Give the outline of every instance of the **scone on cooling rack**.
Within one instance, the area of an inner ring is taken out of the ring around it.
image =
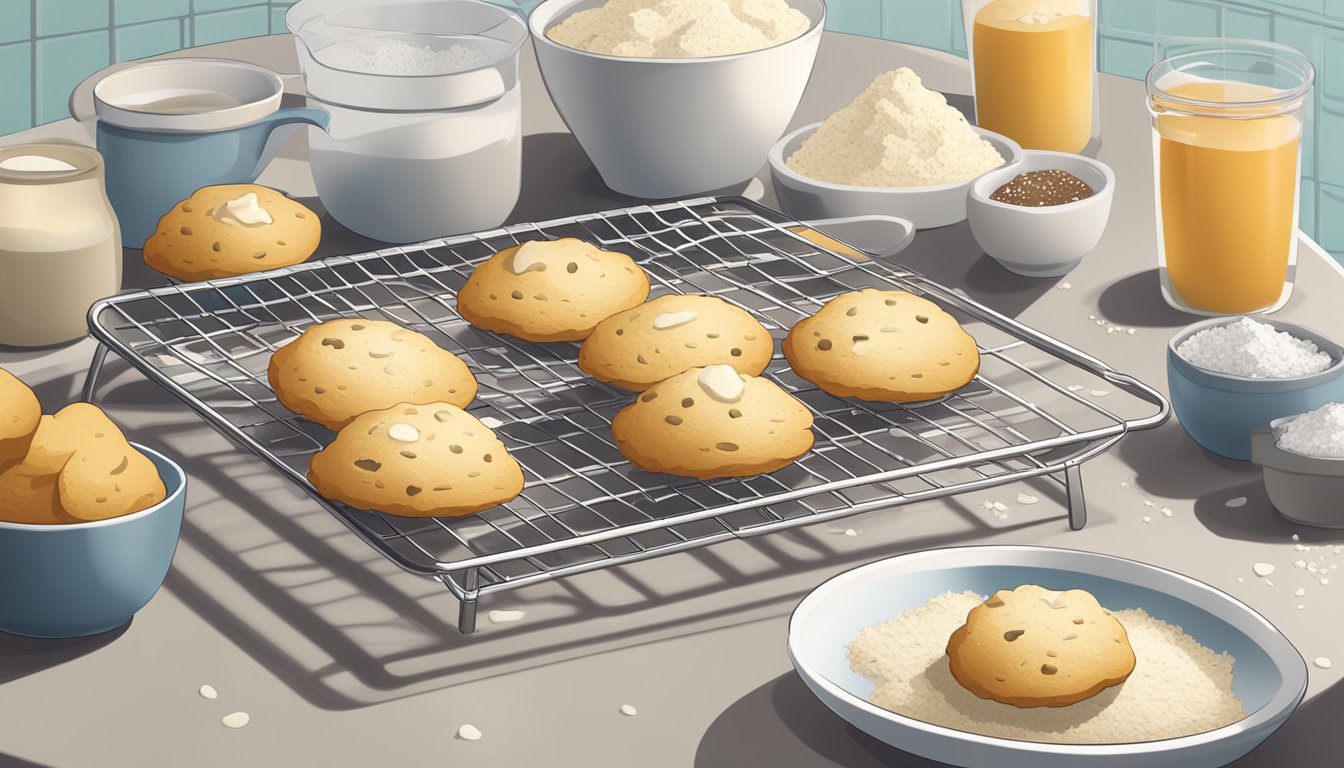
[[[903,291],[867,289],[842,294],[829,301],[814,315],[795,323],[783,343],[783,350],[795,373],[832,395],[874,401],[913,402],[940,398],[968,384],[979,370],[979,352],[975,341],[951,316],[931,301]]]
[[[525,481],[520,467],[491,429],[463,410],[449,403],[402,404],[360,415],[343,428],[332,443],[312,457],[308,477],[322,497],[357,508],[410,517],[458,517],[482,511],[514,499],[521,491]]]
[[[301,263],[314,254],[320,240],[321,228],[318,216],[305,206],[278,191],[256,184],[204,186],[176,205],[160,219],[154,233],[144,244],[143,257],[147,265],[163,274],[188,282],[242,275]]]
[[[600,249],[575,237],[553,240],[530,241],[502,250],[478,266],[457,295],[457,308],[462,317],[476,327],[531,341],[575,341],[587,338],[599,322],[616,313],[641,304],[647,299],[650,289],[647,275],[628,255]]]
[[[779,470],[806,454],[813,446],[812,414],[802,403],[768,379],[741,374],[730,365],[721,364],[687,370],[650,387],[614,417],[611,430],[621,453],[636,466],[646,470],[703,479],[750,476]]]
[[[713,296],[669,294],[611,316],[601,322],[583,344],[578,355],[578,367],[589,375],[628,390],[642,391],[656,383],[692,367],[726,364],[743,374],[758,375],[765,370],[773,354],[774,343],[767,329],[744,309]]]
[[[0,473],[21,462],[26,455],[41,420],[41,405],[32,390],[20,380],[0,367]]]
[[[360,414],[404,402],[417,403],[444,402],[463,408],[472,402],[478,389],[477,381],[463,361],[422,334],[392,322],[357,318],[332,320],[308,327],[298,338],[275,351],[268,365],[268,379],[279,401],[289,409],[333,430],[339,430]]]

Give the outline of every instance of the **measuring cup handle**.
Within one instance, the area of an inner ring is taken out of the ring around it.
[[[269,133],[252,174],[255,181],[281,147],[301,125],[313,125],[325,131],[329,129],[330,115],[324,108],[297,107],[280,109],[257,122],[269,125]]]

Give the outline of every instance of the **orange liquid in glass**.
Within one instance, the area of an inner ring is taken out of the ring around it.
[[[1188,304],[1200,310],[1223,313],[1249,312],[1274,305],[1281,295],[1296,227],[1295,217],[1301,123],[1294,115],[1233,119],[1219,117],[1158,114],[1156,121],[1161,221],[1166,268],[1173,287]],[[1274,96],[1273,89],[1244,83],[1201,81],[1180,84],[1164,90],[1173,96],[1215,102],[1243,101]]]
[[[1091,17],[1075,13],[1055,17],[1043,23],[1026,23],[1017,19],[1037,8],[1053,7],[1035,0],[997,0],[981,8],[976,14],[972,32],[977,123],[982,127],[1008,136],[1025,148],[1077,152],[1085,148],[1092,134],[1093,101],[1093,26]]]

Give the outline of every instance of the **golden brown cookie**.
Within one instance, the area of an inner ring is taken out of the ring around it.
[[[521,492],[524,482],[522,470],[490,428],[458,407],[445,403],[416,404],[402,403],[393,407],[362,414],[341,430],[333,442],[312,457],[308,477],[322,497],[355,507],[409,517],[462,516],[488,509],[511,500]]]
[[[647,470],[704,479],[747,476],[777,471],[807,453],[813,445],[812,415],[802,403],[768,379],[740,374],[728,364],[689,369],[650,387],[631,404],[616,414],[611,430],[621,453],[637,466]]]
[[[505,249],[479,265],[457,295],[458,313],[476,327],[532,341],[573,341],[585,339],[599,322],[616,313],[642,304],[651,290],[646,273],[626,254],[602,250],[574,237],[550,241],[531,241]]]
[[[0,369],[0,474],[21,462],[26,455],[42,416],[40,404],[34,392],[20,380],[4,369]]]
[[[318,216],[302,204],[273,189],[255,184],[203,186],[160,218],[154,234],[144,244],[143,257],[147,265],[161,273],[188,282],[240,275],[302,263],[314,253],[320,240],[321,226]]]
[[[965,624],[953,633],[946,648],[954,678],[978,697],[1021,707],[1060,707],[1082,701],[1126,680],[1137,662],[1123,625],[1088,592],[1078,589],[1057,592],[1034,585],[1024,585],[1012,590],[1001,590],[970,611]]]
[[[0,518],[13,522],[36,524],[72,523],[105,519],[141,511],[165,499],[166,490],[152,461],[129,445],[120,429],[98,407],[85,403],[74,403],[53,415],[43,416],[24,461],[0,475]]]
[[[418,403],[447,402],[462,408],[469,405],[477,391],[477,382],[463,361],[424,335],[391,322],[360,319],[337,319],[308,327],[298,338],[274,352],[268,366],[268,379],[280,402],[291,410],[333,430],[339,430],[360,414],[405,402]]]
[[[600,322],[583,344],[578,355],[578,367],[589,375],[628,390],[639,391],[691,367],[726,363],[742,373],[755,376],[765,371],[773,353],[773,340],[767,330],[745,310],[713,296],[668,294],[611,316]]]
[[[796,323],[783,342],[783,351],[796,373],[834,396],[877,401],[914,402],[942,397],[969,383],[979,370],[979,355],[975,340],[949,315],[932,302],[905,292],[868,289],[838,295],[822,307],[817,313]]]

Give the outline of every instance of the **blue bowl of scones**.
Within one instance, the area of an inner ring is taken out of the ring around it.
[[[7,405],[0,417],[0,585],[0,632],[40,638],[65,638],[100,634],[123,625],[154,596],[170,568],[184,515],[186,479],[182,469],[170,459],[146,447],[128,442],[118,428],[97,407],[79,402],[51,415],[41,415],[37,400],[22,383],[0,369],[0,401]]]

